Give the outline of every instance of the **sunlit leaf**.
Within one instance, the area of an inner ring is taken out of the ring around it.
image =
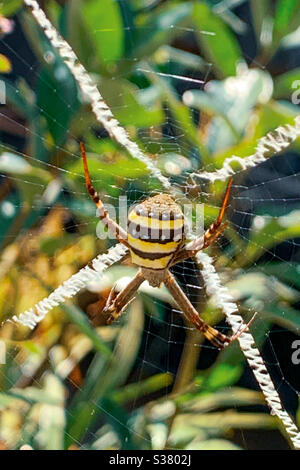
[[[76,114],[79,106],[77,88],[74,80],[69,70],[61,60],[56,57],[52,66],[45,66],[40,72],[37,87],[37,96],[38,104],[45,116],[48,126],[50,132],[56,145],[60,145],[65,140],[72,117]]]
[[[144,106],[139,99],[139,91],[136,87],[125,81],[121,80],[114,81],[110,80],[101,80],[101,91],[103,96],[117,118],[122,125],[127,126],[146,127],[158,125],[164,121],[164,114],[160,106],[153,106],[156,104],[152,102],[152,106],[148,108]]]
[[[296,105],[299,99],[300,102],[300,68],[297,68],[282,74],[277,77],[274,82],[274,86],[275,98],[284,98],[297,100]]]
[[[12,69],[12,66],[10,61],[5,55],[1,54],[0,55],[0,73],[10,73]]]
[[[36,436],[36,440],[41,448],[45,450],[64,450],[65,411],[64,407],[65,391],[64,386],[57,377],[52,374],[47,374],[44,378],[44,387],[45,393],[47,393],[58,401],[58,405],[43,404],[40,409],[39,430]]]
[[[274,27],[274,31],[281,36],[288,28],[292,26],[291,23],[293,23],[296,25],[300,17],[299,10],[299,4],[298,0],[277,0],[277,7],[275,16]]]
[[[85,0],[82,7],[84,19],[93,38],[96,49],[99,55],[104,62],[113,62],[121,58],[124,48],[124,32],[121,13],[118,3],[110,0],[101,0],[101,4],[96,0]]]
[[[235,75],[237,63],[241,58],[241,52],[237,41],[230,29],[221,19],[212,12],[208,5],[203,2],[195,2],[193,16],[196,26],[196,32],[199,42],[205,53],[206,57],[210,59],[217,73],[221,76],[226,76]]]
[[[14,14],[23,4],[23,0],[4,0],[0,1],[0,13],[4,16],[10,16]]]
[[[210,389],[216,389],[234,384],[240,377],[242,373],[242,369],[239,365],[235,366],[228,364],[221,364],[213,368],[205,385]]]
[[[189,444],[184,448],[187,450],[202,450],[206,451],[213,450],[221,450],[225,451],[242,450],[240,449],[242,448],[237,445],[232,443],[232,442],[221,439],[211,439],[207,440],[198,442],[196,441]]]
[[[159,46],[164,45],[171,42],[172,38],[177,34],[176,28],[183,27],[190,22],[189,16],[192,11],[192,5],[189,1],[179,4],[167,3],[155,12],[139,31],[130,55],[134,60],[144,58],[148,59],[151,54],[156,51]]]

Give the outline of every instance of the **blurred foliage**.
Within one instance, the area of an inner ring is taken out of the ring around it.
[[[218,1],[98,0],[56,1],[42,2],[52,21],[74,48],[82,62],[92,74],[112,112],[147,154],[157,155],[157,164],[195,203],[201,201],[201,187],[187,189],[181,175],[204,166],[212,170],[221,167],[225,158],[233,154],[243,156],[252,153],[258,139],[280,124],[292,123],[299,110],[290,100],[299,76],[299,68],[272,71],[272,60],[278,52],[284,53],[299,43],[300,11],[297,0],[224,0]],[[195,371],[197,360],[209,350],[187,346],[203,340],[198,333],[187,333],[186,344],[176,377],[168,372],[139,377],[137,358],[143,339],[145,316],[149,311],[156,318],[167,318],[168,307],[173,302],[165,289],[157,290],[143,287],[119,325],[105,326],[95,316],[103,307],[109,291],[116,281],[134,275],[135,269],[128,263],[111,268],[94,293],[84,292],[75,302],[53,310],[32,333],[9,322],[2,324],[1,337],[7,344],[7,363],[0,366],[0,439],[2,448],[19,448],[25,443],[36,449],[116,449],[238,449],[234,430],[275,430],[281,427],[264,406],[262,394],[238,384],[245,370],[245,361],[236,343],[218,355],[209,367]],[[4,43],[11,34],[17,20],[37,61],[32,68],[23,60],[24,75],[14,71],[13,54],[0,54],[0,71],[6,86],[7,105],[1,109],[9,121],[2,120],[0,208],[1,213],[0,308],[2,321],[29,308],[108,246],[106,241],[95,239],[95,210],[85,191],[77,141],[84,139],[89,150],[90,173],[108,202],[127,192],[132,197],[160,189],[157,181],[150,180],[146,168],[131,158],[100,129],[69,71],[19,0],[7,0],[0,2],[0,33]],[[282,243],[300,236],[299,209],[281,214],[269,203],[262,213],[253,216],[248,236],[244,238],[232,225],[227,231],[230,242],[224,250],[217,244],[211,248],[218,269],[244,313],[255,310],[259,311],[258,328],[253,328],[257,343],[261,348],[272,323],[299,333],[300,264],[275,259],[265,264],[261,259],[264,253]],[[208,225],[216,215],[224,184],[204,188],[211,196],[205,210],[205,221]],[[198,299],[205,319],[216,324],[221,318],[213,300]],[[251,62],[242,45],[242,37],[250,31],[257,50]],[[178,148],[184,149],[184,157],[175,152],[165,128],[166,122],[170,123]],[[247,20],[236,13],[236,7],[246,4],[248,10]],[[176,80],[176,76],[194,78],[196,85]]]

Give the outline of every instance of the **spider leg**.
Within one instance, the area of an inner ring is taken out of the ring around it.
[[[206,248],[210,245],[216,240],[226,227],[227,223],[222,224],[222,222],[229,198],[232,184],[232,177],[228,182],[222,204],[217,220],[207,229],[203,235],[192,241],[186,245],[175,255],[172,265],[173,265],[185,259],[193,256],[199,251]]]
[[[239,330],[236,334],[231,337],[225,335],[220,332],[207,324],[202,320],[197,311],[186,296],[171,273],[168,270],[164,282],[165,284],[185,316],[195,327],[203,333],[206,338],[214,344],[218,348],[222,349],[238,338],[248,327],[254,319],[254,316],[247,325],[243,329]]]
[[[252,317],[248,323],[243,325],[242,323],[241,327],[238,330],[231,338],[231,342],[239,338],[249,327],[253,322],[257,315],[257,312],[255,312]]]
[[[104,313],[109,313],[109,316],[107,320],[107,324],[111,324],[115,320],[122,314],[128,304],[133,298],[134,295],[144,280],[145,280],[140,269],[135,276],[123,290],[116,294],[115,285],[112,289],[110,293],[106,304],[103,310]]]
[[[80,141],[80,148],[83,162],[85,178],[86,186],[89,193],[98,210],[99,218],[112,234],[115,235],[118,240],[125,245],[128,246],[127,239],[127,234],[125,230],[121,227],[113,220],[109,216],[108,212],[105,208],[98,194],[95,190],[92,184],[88,168],[87,160],[84,143]]]
[[[170,267],[179,262],[196,255],[198,251],[202,250],[206,248],[212,244],[220,235],[224,230],[228,224],[226,221],[224,224],[220,225],[214,233],[210,235],[206,239],[206,232],[202,237],[195,240],[191,243],[197,242],[198,247],[193,249],[188,249],[189,244],[185,246],[176,253],[171,263]]]

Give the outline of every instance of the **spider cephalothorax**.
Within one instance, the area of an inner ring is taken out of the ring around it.
[[[226,226],[222,221],[229,197],[232,181],[231,179],[228,184],[218,218],[205,232],[202,236],[186,244],[185,237],[185,219],[180,207],[168,194],[159,194],[138,204],[128,215],[128,228],[127,232],[109,217],[108,213],[91,183],[84,146],[82,143],[81,148],[87,189],[98,209],[99,217],[108,229],[115,235],[118,240],[129,248],[131,254],[132,262],[139,267],[137,274],[122,291],[117,294],[113,288],[109,296],[104,310],[109,314],[108,323],[112,322],[121,315],[142,283],[147,280],[151,286],[157,287],[164,283],[188,320],[193,323],[198,330],[202,331],[206,338],[221,349],[237,338],[246,329],[243,329],[230,338],[204,322],[197,311],[186,296],[169,270],[169,268],[180,261],[193,256],[199,251],[209,246],[220,234]]]

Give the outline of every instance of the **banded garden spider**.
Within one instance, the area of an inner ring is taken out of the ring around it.
[[[107,323],[111,323],[122,314],[142,283],[147,280],[152,287],[159,287],[163,282],[177,303],[186,318],[216,346],[222,349],[240,336],[249,326],[255,317],[246,325],[231,337],[227,336],[205,323],[195,308],[180,287],[175,278],[169,269],[180,261],[190,258],[213,243],[223,231],[227,224],[222,222],[228,202],[233,179],[229,180],[217,220],[208,228],[202,236],[186,244],[184,231],[185,225],[184,216],[180,207],[171,196],[162,193],[147,199],[131,210],[128,216],[128,228],[127,232],[109,217],[108,213],[93,186],[90,178],[84,144],[81,142],[80,146],[87,189],[98,210],[99,217],[103,224],[114,234],[118,241],[130,249],[132,263],[139,267],[137,274],[122,291],[117,294],[113,286],[103,311],[109,314]]]

